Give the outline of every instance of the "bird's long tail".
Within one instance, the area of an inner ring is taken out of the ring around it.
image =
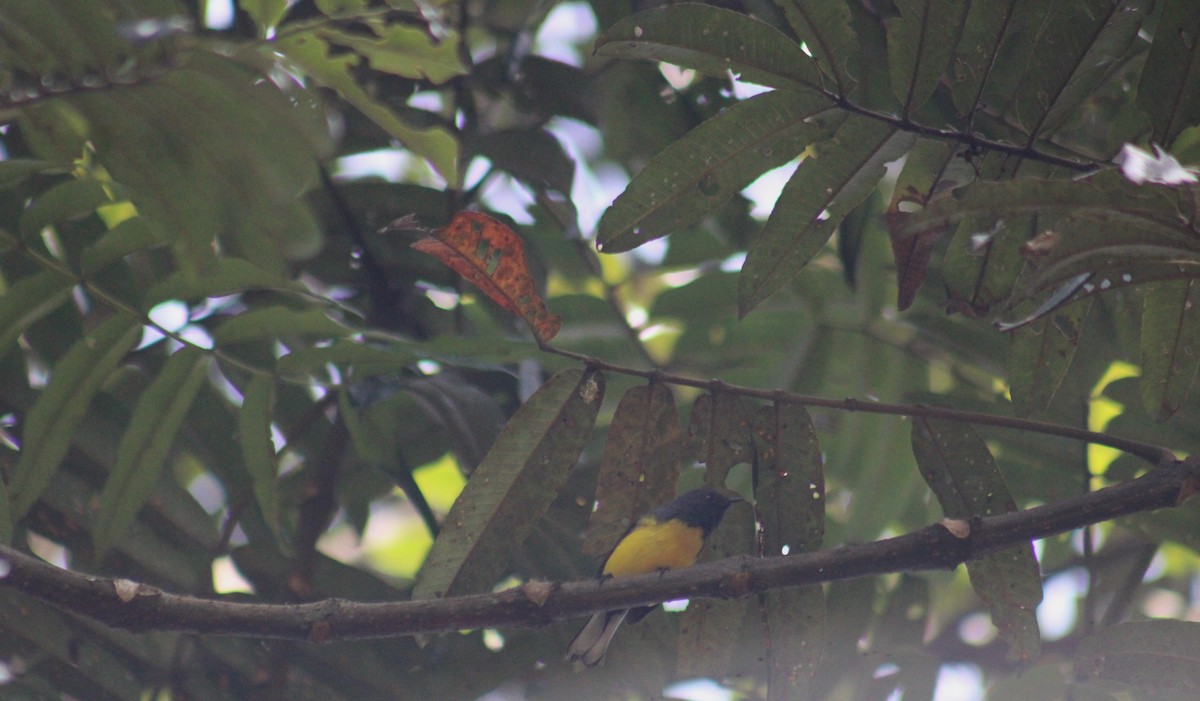
[[[570,643],[567,653],[567,659],[571,661],[580,661],[585,665],[590,667],[599,663],[603,658],[608,646],[620,625],[626,617],[628,610],[619,610],[595,614]]]

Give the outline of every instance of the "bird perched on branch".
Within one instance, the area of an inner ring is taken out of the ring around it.
[[[726,496],[706,487],[684,493],[672,501],[653,510],[636,521],[622,537],[607,557],[598,574],[601,579],[647,573],[691,566],[695,561],[706,539],[719,524],[729,506],[742,499]],[[616,631],[624,620],[635,624],[658,606],[645,606],[627,609],[596,613],[573,639],[568,647],[567,658],[592,667],[601,661]]]

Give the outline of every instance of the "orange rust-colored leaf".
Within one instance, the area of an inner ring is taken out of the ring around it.
[[[438,259],[465,278],[503,308],[523,318],[540,341],[547,342],[561,329],[561,318],[551,313],[537,291],[534,279],[528,268],[521,239],[511,228],[491,217],[477,212],[462,211],[456,214],[448,225],[413,243],[413,247]]]

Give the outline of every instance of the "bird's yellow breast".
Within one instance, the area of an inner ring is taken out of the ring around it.
[[[648,573],[663,569],[686,567],[693,564],[703,544],[703,532],[701,528],[692,527],[679,520],[670,520],[660,523],[651,517],[643,517],[635,528],[620,541],[607,560],[602,573],[608,576],[618,576]]]

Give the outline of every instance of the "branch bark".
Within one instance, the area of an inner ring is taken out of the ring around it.
[[[61,569],[7,546],[0,546],[0,585],[42,600],[71,613],[88,616],[107,625],[136,632],[163,631],[306,640],[315,643],[442,632],[489,627],[539,627],[596,612],[684,598],[736,598],[780,588],[895,572],[947,569],[1017,543],[1050,536],[1117,517],[1177,505],[1200,488],[1200,457],[1163,465],[1136,479],[1040,507],[974,520],[966,538],[958,538],[938,524],[899,537],[811,553],[765,558],[741,556],[690,568],[609,580],[556,583],[534,581],[502,592],[432,600],[379,603],[360,603],[334,599],[301,604],[244,603],[174,594],[128,580],[104,578]]]

